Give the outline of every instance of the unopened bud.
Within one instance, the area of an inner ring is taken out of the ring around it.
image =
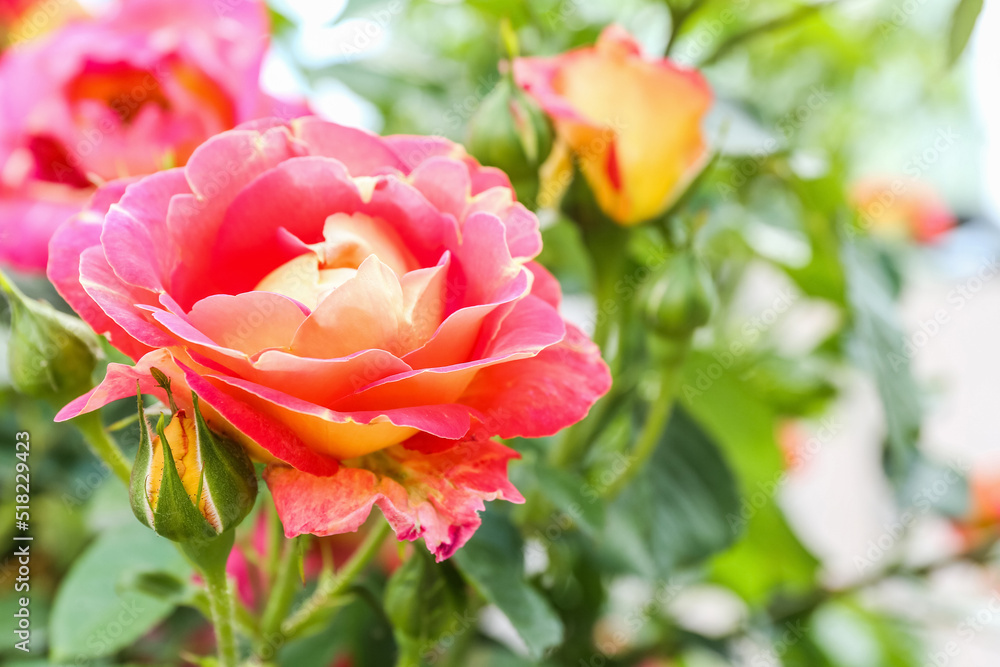
[[[709,321],[717,297],[711,275],[705,266],[692,253],[684,252],[668,260],[663,270],[652,282],[645,296],[644,311],[645,321],[654,331],[667,338],[685,337]]]
[[[509,176],[520,198],[525,201],[533,201],[537,194],[539,169],[552,150],[552,131],[549,121],[540,107],[513,83],[510,76],[504,76],[493,90],[483,99],[479,109],[470,121],[468,146],[470,153],[483,164],[500,168]]]
[[[230,438],[210,430],[199,409],[197,397],[192,394],[192,409],[176,409],[167,425],[160,416],[156,437],[151,434],[140,395],[138,405],[140,416],[140,444],[131,476],[130,495],[133,511],[139,520],[159,534],[177,542],[211,539],[238,525],[252,509],[257,491],[257,480],[253,465],[244,449]]]
[[[0,273],[0,289],[6,294],[11,310],[11,327],[8,351],[11,381],[16,390],[28,396],[48,400],[60,406],[91,389],[93,385],[91,376],[100,354],[100,349],[96,335],[79,319],[58,311],[48,303],[26,297],[6,276]]]

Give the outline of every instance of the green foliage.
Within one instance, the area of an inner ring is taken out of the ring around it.
[[[76,560],[58,589],[51,614],[50,629],[53,659],[71,661],[91,659],[111,655],[134,642],[173,610],[173,604],[128,586],[139,574],[162,572],[184,579],[191,577],[191,570],[183,558],[169,543],[138,524],[125,525],[103,534]]]
[[[387,584],[384,596],[384,608],[393,626],[400,652],[412,654],[417,659],[432,651],[435,644],[456,627],[456,619],[461,620],[466,605],[464,583],[450,564],[438,566],[428,554],[417,551],[394,573]]]
[[[959,0],[953,14],[950,28],[948,48],[948,64],[953,65],[959,60],[966,47],[975,27],[977,19],[982,10],[984,4],[983,0]]]
[[[614,546],[613,551],[630,560],[635,568],[647,576],[659,579],[672,577],[679,568],[692,565],[727,547],[737,539],[741,531],[730,526],[727,518],[740,510],[740,502],[734,476],[717,444],[684,409],[678,408],[674,412],[655,452],[643,472],[611,507],[604,544]]]
[[[497,606],[509,619],[533,657],[538,658],[548,649],[561,644],[564,627],[548,602],[525,578],[523,563],[523,542],[516,528],[500,514],[487,512],[477,533],[454,557],[455,563],[463,576],[487,601]]]

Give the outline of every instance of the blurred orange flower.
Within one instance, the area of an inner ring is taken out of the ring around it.
[[[956,218],[935,190],[923,183],[907,182],[901,178],[870,178],[859,181],[852,189],[850,199],[860,214],[863,227],[876,235],[896,238],[911,239],[919,243],[931,243],[956,224]]]

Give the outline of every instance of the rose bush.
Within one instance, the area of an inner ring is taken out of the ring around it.
[[[506,476],[507,462],[518,454],[489,438],[548,436],[581,419],[610,385],[610,375],[593,342],[559,315],[560,285],[534,258],[542,247],[537,218],[517,201],[505,174],[479,165],[459,146],[440,138],[397,136],[384,138],[310,117],[289,122],[259,121],[216,136],[194,151],[185,167],[166,170],[131,183],[113,183],[99,190],[89,208],[60,228],[52,241],[48,275],[67,302],[96,330],[136,361],[135,367],[112,363],[102,384],[62,409],[57,419],[69,419],[135,393],[137,381],[143,392],[166,398],[151,374],[153,367],[168,376],[179,407],[194,390],[210,426],[243,444],[255,459],[267,463],[265,476],[288,536],[304,533],[326,535],[356,530],[377,503],[401,539],[423,538],[439,560],[450,556],[477,528],[484,499],[523,500]]]
[[[257,81],[269,34],[266,8],[262,2],[212,3],[199,0],[124,0],[103,16],[75,21],[5,53],[0,65],[0,261],[24,270],[45,270],[47,245],[54,229],[82,207],[99,183],[122,177],[145,175],[169,165],[183,165],[193,150],[212,135],[254,118],[273,115],[292,117],[306,113],[300,105],[285,105],[261,92]]]
[[[664,212],[704,166],[708,156],[700,125],[713,100],[710,87],[698,72],[680,67],[665,59],[644,58],[639,44],[622,27],[608,26],[594,47],[577,49],[552,57],[517,58],[513,65],[514,78],[523,89],[534,97],[552,119],[559,139],[552,160],[573,154],[603,211],[616,222],[627,225],[638,224]]]

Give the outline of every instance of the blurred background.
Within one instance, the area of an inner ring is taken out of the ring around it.
[[[993,551],[1000,514],[1000,356],[996,343],[1000,319],[1000,5],[986,2],[967,50],[951,57],[953,0],[707,1],[698,3],[669,49],[672,59],[700,68],[717,94],[708,129],[721,161],[697,195],[706,204],[700,243],[722,283],[722,316],[698,334],[696,361],[685,373],[686,409],[710,424],[740,483],[743,500],[728,526],[747,532],[712,560],[639,577],[625,566],[605,575],[608,595],[593,603],[584,590],[544,579],[561,552],[539,532],[526,543],[527,566],[566,608],[586,609],[588,636],[547,664],[635,664],[634,656],[649,654],[647,665],[781,665],[991,667],[1000,661],[1000,562]],[[616,21],[634,33],[651,55],[665,53],[675,17],[664,0],[391,0],[385,1],[271,0],[274,40],[263,71],[264,86],[275,94],[307,96],[320,116],[377,132],[439,134],[464,142],[478,106],[499,80],[498,62],[506,57],[498,25],[509,20],[525,54],[550,54],[593,42],[603,26]],[[5,389],[0,420],[5,438],[24,427],[54,451],[39,456],[38,546],[46,555],[39,586],[53,592],[76,555],[99,534],[134,522],[124,497],[69,430],[51,423],[50,411]],[[592,330],[596,312],[569,221],[548,212],[544,261],[559,276],[567,294],[566,315]],[[285,656],[280,664],[330,664],[350,646],[356,664],[381,664],[374,646],[388,637],[382,621],[361,608],[351,624]],[[843,197],[854,203],[861,232],[874,237],[884,276],[830,248],[820,221],[840,214]],[[477,623],[488,647],[473,655],[476,665],[536,664],[502,613],[485,613]],[[167,660],[175,634],[197,632],[197,616],[181,610],[168,617],[121,660]],[[920,212],[943,211],[955,221],[930,232],[879,224],[879,197],[890,191]],[[606,531],[584,548],[629,550],[631,532],[614,530],[614,508]],[[731,341],[743,341],[751,351],[726,362]],[[12,533],[12,512],[0,506],[0,533]],[[3,617],[15,602],[5,585],[0,602]],[[699,384],[719,364],[726,372]],[[14,659],[5,643],[0,660]]]
[[[920,448],[932,459],[967,473],[957,483],[931,477],[906,492],[918,509],[910,517],[883,473],[882,449],[887,427],[876,381],[863,373],[836,371],[839,394],[824,419],[789,421],[779,436],[805,450],[801,461],[778,479],[780,504],[797,536],[819,562],[816,576],[835,589],[860,589],[859,595],[828,607],[815,627],[818,643],[836,654],[836,665],[926,664],[986,667],[1000,660],[1000,608],[989,604],[1000,595],[995,567],[951,557],[964,551],[969,538],[955,516],[992,522],[1000,518],[1000,430],[994,412],[1000,396],[1000,357],[994,345],[1000,326],[1000,281],[993,281],[1000,243],[1000,109],[1000,6],[986,2],[966,54],[951,68],[946,59],[947,28],[956,4],[950,0],[847,0],[822,7],[822,20],[775,30],[703,69],[719,97],[711,119],[716,145],[728,154],[758,156],[793,143],[792,167],[810,177],[830,169],[831,154],[849,182],[903,180],[908,191],[933,190],[961,223],[931,243],[906,250],[898,314],[914,376],[922,391]],[[326,117],[375,131],[437,133],[461,141],[479,102],[495,83],[496,34],[489,34],[495,20],[507,15],[536,26],[520,31],[524,51],[556,51],[573,44],[591,42],[603,24],[619,22],[635,34],[650,54],[664,51],[671,21],[663,3],[566,0],[555,3],[477,2],[428,2],[400,21],[355,4],[277,0],[273,6],[295,22],[294,38],[277,44],[263,80],[279,93],[308,91]],[[687,588],[669,609],[680,625],[721,637],[733,633],[750,615],[743,599],[720,586]],[[790,210],[762,187],[747,215],[753,220],[747,244],[770,261],[795,263],[802,248]],[[695,66],[732,30],[720,13],[729,7],[740,17],[780,15],[795,2],[704,3],[702,23],[681,37],[674,59]],[[822,302],[799,302],[775,329],[773,345],[809,349],[836,325]],[[766,264],[755,266],[736,301],[744,314],[759,314],[791,281]],[[781,656],[767,654],[768,639],[749,635],[744,665],[780,664]],[[648,585],[623,581],[618,622],[648,596]],[[868,586],[887,566],[887,560],[918,571],[921,577],[888,576]],[[586,327],[592,303],[570,300],[570,314]],[[951,506],[951,514],[925,510],[922,502]],[[919,648],[909,658],[907,632],[919,636]],[[897,657],[885,633],[900,631]],[[884,614],[891,627],[880,627],[871,614]],[[948,319],[935,328],[935,314],[944,310]],[[342,17],[331,27],[318,28],[333,15]]]

